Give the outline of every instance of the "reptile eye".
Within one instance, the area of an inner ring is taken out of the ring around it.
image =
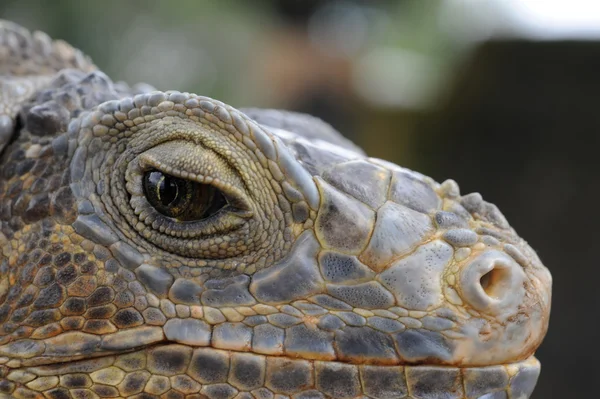
[[[175,177],[156,170],[152,170],[145,173],[143,181],[144,193],[149,203],[159,212],[164,215],[179,221],[196,221],[205,219],[215,214],[229,204],[223,194],[214,186],[207,184],[203,184]]]

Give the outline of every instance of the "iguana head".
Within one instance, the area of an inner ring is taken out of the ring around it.
[[[121,397],[254,398],[288,397],[301,398],[440,398],[528,398],[536,382],[540,366],[533,356],[547,329],[550,306],[551,277],[533,250],[516,235],[498,209],[476,194],[462,195],[452,179],[440,184],[420,174],[365,155],[320,122],[297,115],[257,110],[243,112],[212,99],[187,93],[154,91],[135,95],[135,90],[114,84],[100,72],[61,71],[20,108],[11,143],[3,150],[0,166],[0,391],[16,397]]]

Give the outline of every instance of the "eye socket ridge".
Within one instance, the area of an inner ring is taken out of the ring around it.
[[[209,218],[226,209],[231,207],[230,202],[225,194],[214,185],[197,182],[168,174],[156,169],[150,169],[144,173],[142,182],[144,194],[150,205],[163,215],[182,222],[200,221]]]

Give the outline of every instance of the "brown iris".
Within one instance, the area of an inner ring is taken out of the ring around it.
[[[143,186],[145,195],[148,201],[157,211],[166,216],[182,221],[196,221],[208,218],[218,212],[227,205],[227,201],[223,194],[217,188],[213,186],[175,177],[156,170],[152,170],[145,173],[143,181]]]

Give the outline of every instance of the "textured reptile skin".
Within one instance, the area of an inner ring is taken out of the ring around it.
[[[440,184],[418,173],[369,157],[324,122],[306,115],[252,108],[243,112],[212,99],[187,93],[154,91],[146,85],[115,84],[78,51],[65,44],[0,21],[0,392],[0,397],[29,398],[415,398],[524,399],[531,395],[541,367],[533,355],[548,329],[552,277],[531,248],[513,231],[499,210],[476,194],[462,195],[452,179]],[[151,172],[223,194],[226,205],[208,216],[182,212],[170,203],[163,209],[149,193]]]

